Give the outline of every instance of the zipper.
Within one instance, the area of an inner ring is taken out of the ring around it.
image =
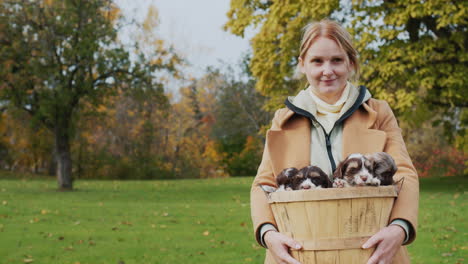
[[[323,126],[319,123],[313,115],[306,111],[293,105],[287,98],[285,103],[288,108],[294,112],[298,114],[306,117],[320,125],[325,135],[326,145],[328,157],[332,168],[332,175],[336,169],[336,164],[333,156],[332,149],[332,145],[330,137],[335,127],[341,123],[355,112],[359,107],[361,105],[365,95],[366,87],[362,85],[358,87],[360,88],[359,95],[355,102],[348,111],[345,112],[335,123],[330,131],[330,133],[326,133],[326,131]]]
[[[336,164],[332,153],[332,147],[330,139],[331,132],[333,131],[333,128],[330,132],[330,134],[326,134],[325,132],[326,142],[326,144],[328,156],[332,167],[332,174],[333,174],[336,168]],[[323,127],[322,128],[323,130]]]

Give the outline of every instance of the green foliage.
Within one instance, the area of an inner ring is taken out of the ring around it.
[[[168,108],[168,102],[161,80],[153,76],[164,70],[174,72],[179,59],[150,34],[151,27],[157,25],[148,20],[144,28],[147,37],[141,46],[147,47],[147,42],[153,43],[154,51],[148,54],[135,48],[136,58],[132,63],[129,58],[129,53],[117,39],[117,30],[119,26],[119,9],[109,0],[20,1],[16,0],[0,1],[0,18],[2,22],[0,29],[0,78],[5,81],[0,84],[0,101],[2,106],[7,105],[16,107],[25,111],[33,117],[33,122],[39,122],[50,130],[55,138],[55,153],[57,158],[59,187],[71,188],[71,174],[70,143],[75,135],[79,117],[86,112],[91,112],[118,88],[138,93],[142,96],[151,93],[157,108]],[[148,15],[156,16],[154,11]]]
[[[466,114],[468,103],[466,99],[467,90],[468,52],[467,25],[468,1],[412,1],[400,0],[376,2],[372,1],[356,0],[351,2],[341,1],[316,1],[313,5],[308,1],[284,1],[232,0],[227,22],[224,28],[241,37],[247,28],[259,27],[258,33],[252,38],[253,56],[251,62],[252,73],[258,80],[256,88],[264,94],[271,97],[270,106],[277,107],[284,100],[284,96],[302,88],[300,83],[293,79],[294,70],[299,52],[301,28],[313,20],[330,17],[343,23],[355,38],[362,65],[361,83],[367,86],[376,97],[387,100],[400,118],[409,119],[408,113],[424,116],[428,111],[439,114],[448,138],[466,134],[467,125]]]
[[[251,69],[253,76],[257,78],[256,88],[264,95],[276,98],[281,97],[282,101],[274,103],[282,103],[284,96],[292,93],[299,88],[299,82],[292,78],[297,61],[298,47],[301,36],[301,28],[313,18],[319,19],[329,16],[334,9],[338,6],[339,1],[320,1],[311,5],[308,1],[288,1],[290,0],[276,1],[246,0],[232,0],[230,10],[227,15],[229,19],[224,28],[229,30],[234,34],[242,36],[247,28],[251,26],[261,26],[258,32],[251,41],[252,45],[253,55],[251,59]]]
[[[215,116],[216,121],[213,125],[213,137],[219,144],[220,151],[226,154],[224,161],[228,175],[254,175],[260,162],[263,148],[264,133],[260,130],[271,121],[271,114],[263,109],[267,98],[261,95],[255,88],[255,81],[251,75],[250,69],[245,62],[249,60],[247,56],[241,65],[242,73],[237,78],[232,74],[233,70],[229,66],[224,75],[219,70],[208,72],[208,75],[217,76],[224,80],[218,87],[219,91],[216,97]]]
[[[0,8],[0,15],[7,25],[2,30],[1,38],[3,43],[0,55],[0,61],[2,68],[0,75],[5,80],[1,92],[2,99],[25,110],[52,129],[62,122],[70,123],[69,117],[74,113],[80,99],[86,96],[93,99],[98,99],[112,84],[111,79],[118,80],[120,75],[128,70],[130,66],[127,53],[120,47],[112,47],[116,37],[116,31],[108,17],[114,6],[107,1],[98,0],[90,1],[31,1],[2,1]]]
[[[238,176],[255,175],[257,171],[258,165],[260,164],[262,156],[263,146],[264,145],[260,138],[251,136],[248,136],[243,148],[240,152],[232,152],[229,159],[227,161],[227,170],[230,175],[234,176]]]

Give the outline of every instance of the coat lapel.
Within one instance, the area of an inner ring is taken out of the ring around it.
[[[385,132],[380,130],[372,129],[374,127],[377,117],[377,113],[364,102],[363,107],[359,109],[345,121],[343,129],[343,158],[344,158],[353,153],[364,153],[362,154],[380,152],[384,150],[386,140],[387,136]],[[366,127],[362,125],[366,123]]]
[[[291,167],[301,168],[310,164],[310,142],[311,138],[310,131],[311,127],[310,122],[307,118],[295,115],[286,123],[282,124],[282,130],[269,130],[267,133],[267,148],[270,155],[271,162],[275,176],[279,174],[283,169]]]
[[[291,110],[279,121],[279,128],[269,130],[267,133],[267,150],[269,154],[273,171],[275,176],[279,174],[283,169],[291,167],[301,168],[310,165],[311,131],[311,123],[307,118],[299,115],[295,115]],[[375,125],[377,114],[371,107],[364,103],[361,108],[356,111],[345,121],[343,129],[343,146],[342,153],[344,158],[353,153],[371,153],[383,151],[384,149],[387,136],[385,132],[380,130],[372,129]]]

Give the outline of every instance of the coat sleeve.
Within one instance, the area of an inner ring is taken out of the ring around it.
[[[260,229],[263,224],[269,223],[277,227],[276,223],[265,193],[260,187],[260,185],[267,185],[277,187],[275,178],[272,167],[268,149],[268,136],[267,136],[263,153],[262,160],[258,168],[257,174],[252,184],[250,196],[251,214],[256,241],[261,245],[260,236]],[[280,117],[284,112],[284,109],[281,109],[277,111],[276,110],[270,130],[275,130],[279,129],[278,121]]]
[[[409,244],[415,239],[418,219],[419,189],[419,185],[418,176],[407,151],[402,135],[401,130],[391,109],[387,102],[383,101],[379,101],[380,109],[377,110],[378,115],[377,120],[379,129],[386,132],[387,138],[384,149],[384,151],[391,155],[394,159],[398,168],[394,178],[396,182],[400,181],[399,185],[401,189],[395,202],[390,218],[390,222],[396,219],[401,219],[406,221],[410,224],[409,240],[404,244]]]

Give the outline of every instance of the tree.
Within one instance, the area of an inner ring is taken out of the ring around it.
[[[207,75],[224,80],[218,86],[218,92],[216,96],[216,103],[214,115],[216,121],[213,126],[213,137],[219,143],[220,151],[226,153],[225,162],[229,175],[251,175],[255,174],[257,167],[261,160],[261,153],[263,149],[264,133],[264,127],[270,123],[272,115],[263,109],[263,107],[268,99],[255,90],[255,80],[252,76],[248,65],[249,57],[245,56],[239,67],[243,70],[239,76],[235,76],[231,73],[235,72],[231,67],[227,67],[224,74],[219,70],[208,70]]]
[[[29,113],[35,122],[39,121],[53,133],[55,141],[54,152],[56,156],[58,187],[65,190],[72,189],[72,163],[70,149],[70,143],[75,131],[75,124],[79,114],[80,103],[85,99],[93,106],[98,105],[102,98],[124,82],[130,87],[137,87],[141,89],[152,89],[155,85],[151,73],[157,69],[170,68],[170,62],[158,61],[149,63],[144,55],[138,56],[138,60],[132,63],[126,50],[116,41],[118,9],[111,0],[69,0],[57,1],[51,0],[33,1],[5,0],[0,3],[0,18],[2,22],[0,28],[0,78],[5,81],[0,84],[0,93],[1,103],[13,105]],[[155,87],[162,91],[161,84]]]
[[[253,56],[251,62],[252,73],[258,80],[256,88],[264,94],[272,97],[273,106],[277,107],[282,100],[277,99],[298,89],[303,89],[302,83],[294,80],[294,70],[297,60],[301,29],[310,21],[330,17],[347,25],[349,30],[356,40],[356,46],[361,55],[362,66],[361,83],[367,86],[376,97],[388,100],[399,116],[407,120],[416,119],[423,121],[432,118],[435,113],[440,113],[438,122],[444,124],[449,135],[453,136],[455,131],[466,138],[467,114],[467,84],[468,56],[467,20],[468,1],[413,1],[399,0],[377,1],[356,0],[351,2],[334,0],[324,1],[296,1],[232,0],[225,29],[241,37],[248,27],[259,27],[259,31],[252,39]]]

